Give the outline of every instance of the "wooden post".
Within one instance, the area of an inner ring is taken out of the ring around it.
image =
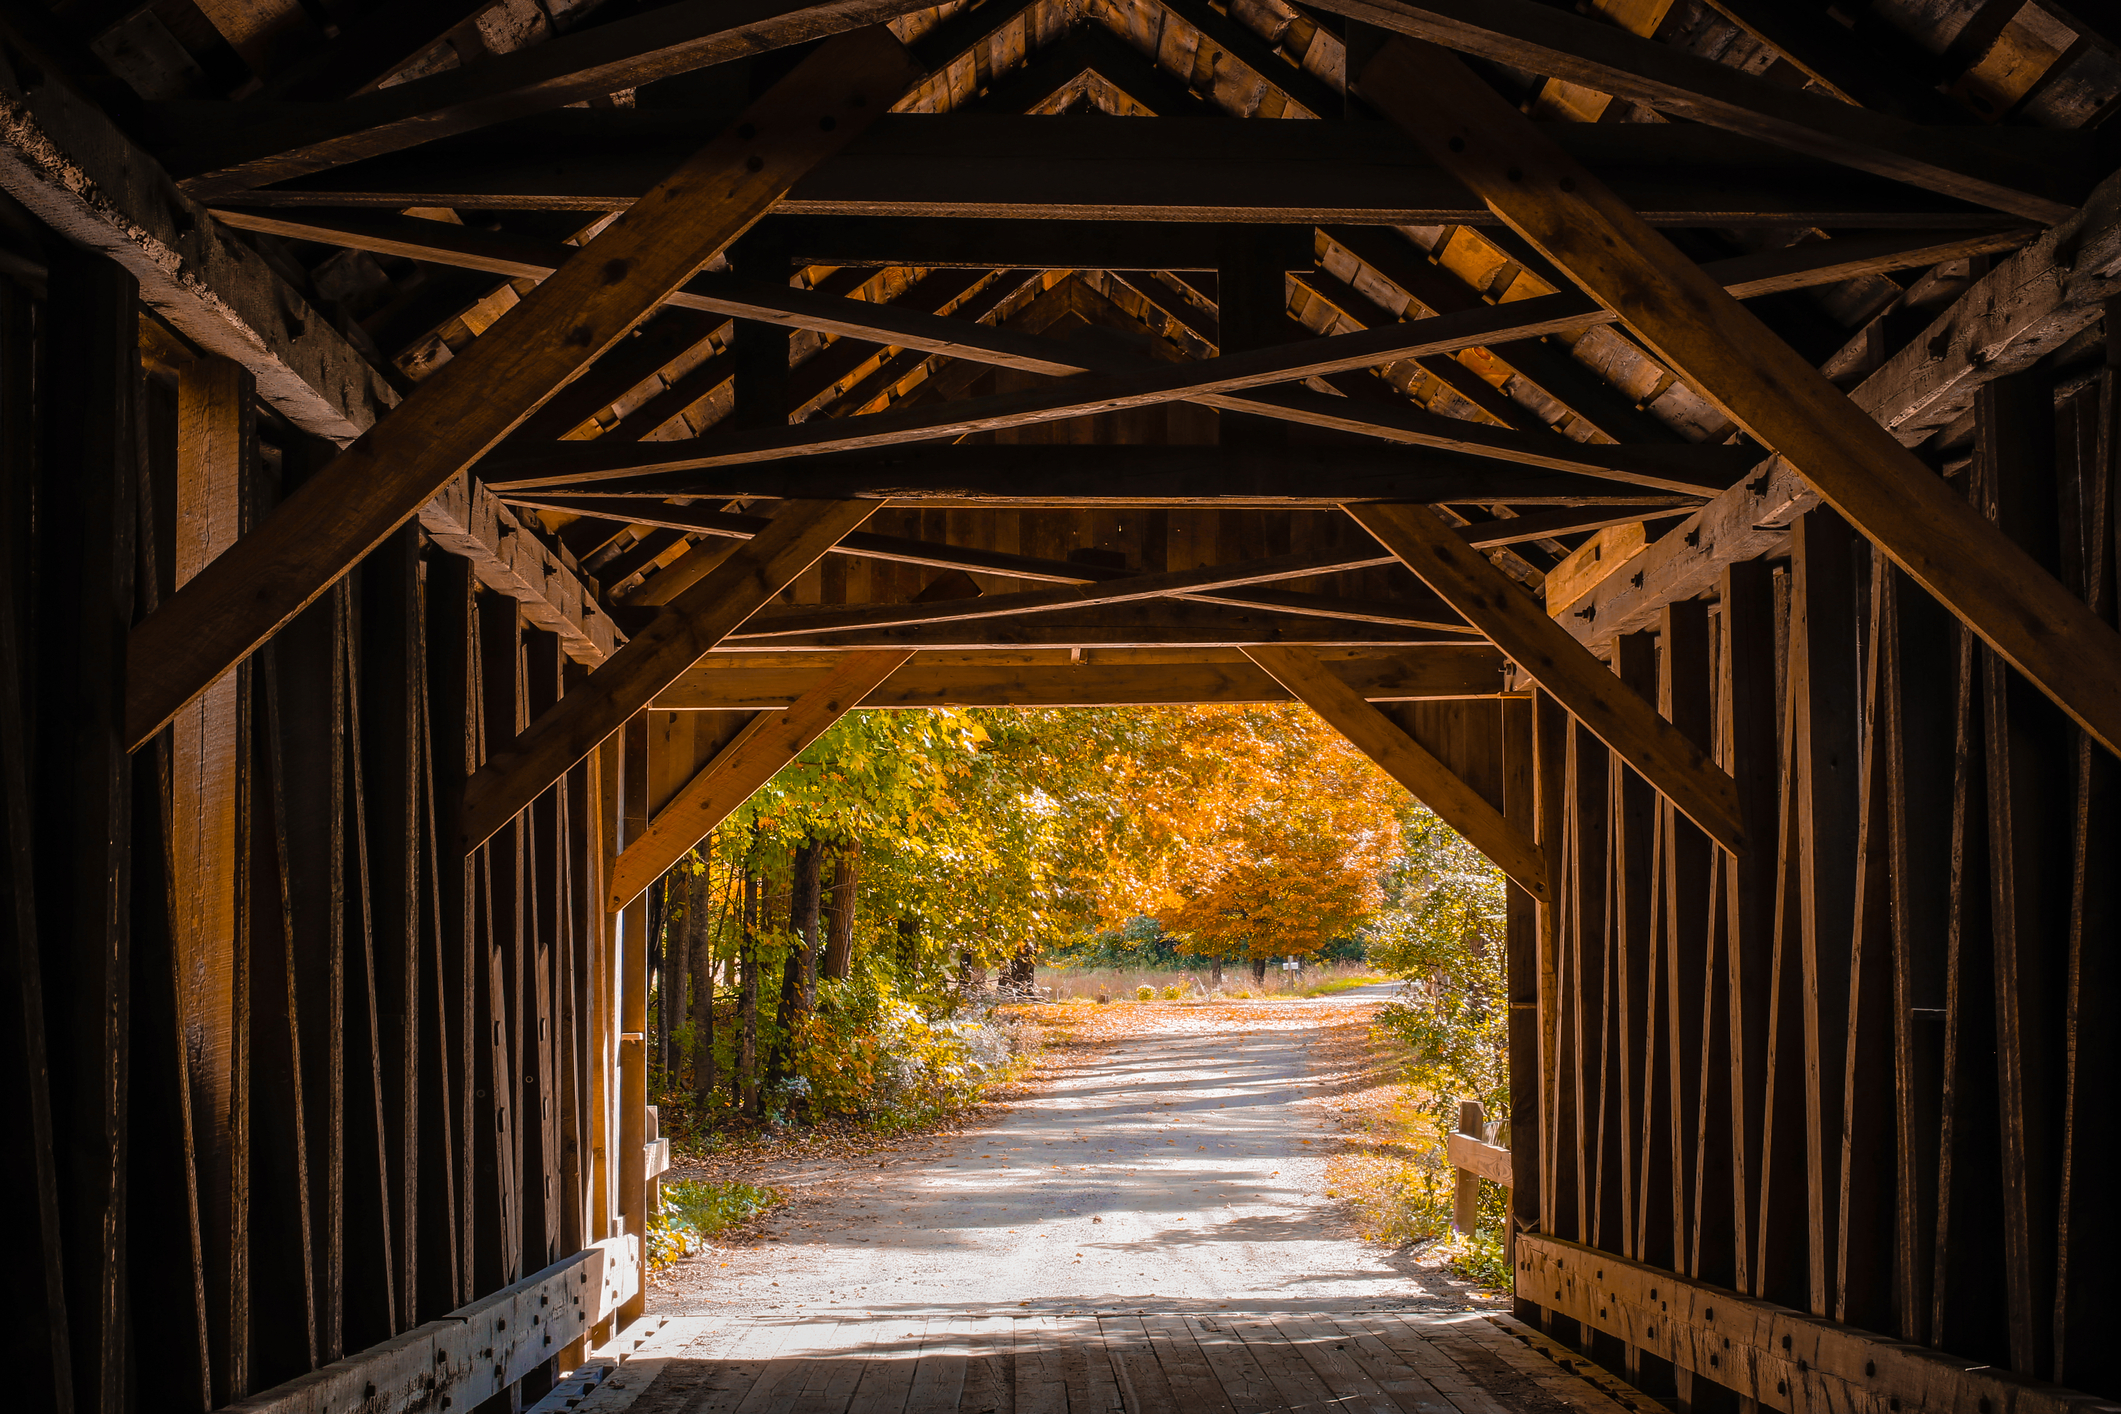
[[[1453,1229],[1470,1236],[1477,1227],[1479,1186],[1480,1180],[1476,1174],[1461,1169],[1455,1171],[1453,1214]],[[1460,1103],[1458,1132],[1476,1138],[1483,1138],[1484,1108],[1481,1102],[1473,1100]]]
[[[618,1206],[626,1234],[645,1244],[647,1224],[646,1132],[647,902],[644,892],[619,912],[617,975],[619,1012],[617,1155]],[[638,714],[625,725],[622,750],[623,778],[621,811],[622,839],[629,841],[647,827],[648,739],[646,714]],[[617,1320],[622,1329],[645,1311],[645,1281],[639,1291],[620,1307]]]

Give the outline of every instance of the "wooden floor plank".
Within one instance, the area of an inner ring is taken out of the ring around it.
[[[788,1323],[780,1328],[781,1340],[741,1402],[735,1405],[731,1414],[782,1414],[796,1403],[812,1374],[819,1372],[833,1346],[839,1322],[827,1321],[819,1323]]]
[[[1105,1347],[1104,1338],[1096,1319],[1089,1317],[1061,1321],[1055,1329],[1055,1350],[1066,1391],[1068,1414],[1114,1414],[1126,1408]]]
[[[1342,1319],[1372,1332],[1385,1345],[1408,1360],[1459,1414],[1510,1414],[1486,1395],[1458,1363],[1426,1339],[1426,1323],[1387,1313],[1354,1315]]]
[[[781,1323],[757,1323],[738,1327],[710,1358],[714,1369],[690,1408],[702,1414],[734,1414],[747,1400],[793,1330]]]
[[[1162,1373],[1177,1402],[1175,1407],[1188,1412],[1202,1411],[1206,1414],[1236,1414],[1235,1407],[1200,1347],[1188,1322],[1177,1316],[1143,1317],[1141,1325]]]
[[[1653,1402],[1604,1369],[1567,1370],[1483,1317],[1453,1319],[1442,1324],[1438,1344],[1448,1353],[1466,1352],[1461,1363],[1469,1375],[1506,1405],[1514,1380],[1526,1380],[1572,1407],[1593,1414],[1629,1414],[1630,1410],[1650,1408]],[[1588,1364],[1574,1357],[1571,1364]]]
[[[966,1414],[1015,1414],[1014,1393],[1012,1319],[1007,1317],[988,1317],[971,1320],[964,1389],[959,1407]]]
[[[1126,1410],[1130,1412],[1176,1410],[1185,1407],[1178,1402],[1159,1365],[1139,1317],[1115,1316],[1102,1319],[1097,1323],[1103,1335],[1104,1348]]]
[[[849,1408],[867,1414],[902,1414],[910,1392],[925,1333],[925,1322],[918,1319],[880,1322],[870,1343],[870,1351]]]
[[[1337,1318],[1330,1323],[1346,1337],[1347,1352],[1395,1402],[1403,1414],[1458,1414],[1456,1408],[1405,1356],[1393,1350],[1360,1323],[1346,1318]]]
[[[788,1405],[789,1414],[843,1414],[848,1409],[865,1363],[866,1338],[870,1329],[869,1322],[842,1320],[834,1328],[832,1346],[814,1351],[799,1393]]]
[[[928,1321],[904,1409],[905,1414],[956,1414],[965,1383],[969,1351],[970,1332],[966,1318],[936,1318]]]
[[[1069,1414],[1066,1380],[1058,1349],[1057,1323],[1052,1317],[1022,1317],[1013,1322],[1014,1390],[1016,1414]]]
[[[1203,1356],[1237,1414],[1270,1414],[1288,1407],[1247,1344],[1225,1316],[1191,1318],[1187,1323]]]
[[[1334,1395],[1271,1321],[1263,1318],[1246,1318],[1231,1322],[1231,1330],[1240,1337],[1283,1402],[1281,1408],[1299,1409],[1334,1407]]]
[[[1399,1405],[1349,1352],[1349,1337],[1329,1324],[1306,1316],[1283,1316],[1273,1323],[1336,1397],[1336,1409],[1355,1414],[1401,1414]]]

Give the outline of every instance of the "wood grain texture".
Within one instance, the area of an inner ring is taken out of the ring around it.
[[[1622,205],[1599,181],[1539,136],[1530,123],[1458,60],[1432,47],[1395,39],[1364,74],[1361,89],[1481,194],[1512,228],[1621,314],[1648,346],[1713,398],[1740,427],[1787,458],[1827,501],[2111,751],[2121,751],[2121,637],[1985,520],[1818,372]]]
[[[461,834],[467,851],[484,840],[620,727],[824,553],[825,549],[880,507],[882,502],[788,502],[770,528],[734,552],[713,571],[666,606],[656,619],[589,679],[507,747],[493,751],[465,788]]]
[[[1246,648],[1246,655],[1334,727],[1535,898],[1547,897],[1545,864],[1540,850],[1522,830],[1357,692],[1312,654],[1294,647],[1262,646]]]
[[[1708,834],[1735,855],[1746,850],[1732,779],[1638,694],[1616,682],[1604,666],[1554,622],[1525,591],[1449,531],[1435,512],[1419,507],[1351,503],[1346,510],[1503,651]]]
[[[1674,116],[1777,143],[1864,170],[2048,223],[2069,216],[2090,186],[2089,173],[2069,149],[2058,145],[2043,162],[2026,150],[2012,155],[1959,129],[1930,129],[1754,75],[1585,17],[1555,16],[1528,0],[1331,0],[1323,8],[1404,35],[1647,104]],[[1370,85],[1358,81],[1355,86],[1369,98]]]
[[[137,745],[320,592],[592,359],[625,335],[646,313],[769,209],[798,174],[847,140],[911,75],[909,56],[886,34],[866,32],[831,41],[747,111],[743,120],[666,180],[638,212],[614,224],[499,320],[490,334],[419,386],[400,407],[284,502],[268,523],[220,558],[136,629],[129,650],[128,743]]]

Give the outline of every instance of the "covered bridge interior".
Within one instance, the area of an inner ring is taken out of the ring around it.
[[[855,707],[1302,700],[1508,872],[1516,1296],[1523,1320],[1683,1410],[2090,1411],[2121,1397],[2114,1101],[2121,652],[2115,589],[2121,179],[2104,122],[2121,99],[2121,12],[2092,0],[856,0],[8,0],[0,9],[0,992],[0,1094],[16,1275],[9,1403],[57,1411],[522,1409],[642,1309],[647,888],[774,771]]]

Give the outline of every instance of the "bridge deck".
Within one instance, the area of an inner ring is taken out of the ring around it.
[[[620,1361],[607,1360],[554,1389],[532,1414],[842,1414],[1118,1414],[1266,1414],[1270,1411],[1328,1410],[1383,1414],[1606,1414],[1658,1408],[1658,1404],[1511,1319],[1470,1313],[1231,1313],[896,1316],[822,1313],[784,1318],[671,1318]]]

